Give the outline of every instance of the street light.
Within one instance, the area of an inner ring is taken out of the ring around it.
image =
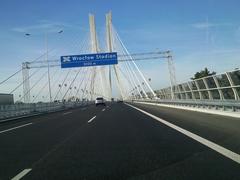
[[[71,95],[72,97],[72,87],[69,87],[70,91],[69,96],[70,101],[72,99]]]
[[[46,59],[48,66],[48,78],[49,90],[50,98],[50,102],[52,102],[51,86],[50,71],[50,67],[48,57],[48,33],[47,30],[45,34],[46,46]],[[62,33],[63,31],[64,30],[60,30],[59,32],[58,30],[58,34]]]
[[[73,97],[76,101],[77,97],[76,95],[77,93],[77,88],[78,87],[74,86],[74,93]]]
[[[59,100],[60,98],[61,100],[62,92],[61,94],[61,89],[62,85],[60,84],[58,84],[60,96]]]
[[[45,35],[45,41],[46,55],[46,59],[48,71],[48,84],[50,99],[49,98],[50,102],[52,102],[52,98],[51,87],[50,70],[50,67],[48,57],[48,33],[46,30]],[[32,34],[28,33],[25,33],[25,36],[29,36]],[[62,30],[61,30],[56,33],[60,34],[64,31]]]

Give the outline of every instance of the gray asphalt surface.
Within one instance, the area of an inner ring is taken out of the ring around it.
[[[240,165],[194,140],[136,110],[122,103],[112,103],[105,107],[101,106],[97,107],[93,106],[43,115],[9,123],[0,124],[0,179],[10,179],[14,177],[25,169],[33,169],[22,178],[25,179],[141,179],[233,179],[240,179]],[[214,142],[236,153],[240,154],[240,120],[235,118],[229,118],[221,116],[200,113],[146,105],[134,104],[136,106],[165,120]]]

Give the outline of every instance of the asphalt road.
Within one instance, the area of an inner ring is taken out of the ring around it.
[[[15,178],[30,179],[69,179],[164,179],[190,180],[195,179],[227,179],[231,180],[236,179],[240,179],[240,165],[239,163],[184,134],[123,103],[113,103],[106,106],[92,106],[27,118],[17,121],[6,123],[0,125],[0,180]],[[201,137],[214,143],[238,155],[240,154],[240,119],[187,111],[140,104],[134,104],[134,106]]]

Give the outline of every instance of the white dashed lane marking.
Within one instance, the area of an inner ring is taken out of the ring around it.
[[[31,125],[32,124],[34,123],[29,123],[27,124],[26,124],[18,126],[8,129],[1,131],[0,130],[0,134],[3,133],[14,130],[20,128]]]
[[[25,169],[22,171],[14,177],[10,180],[19,180],[32,170],[33,169]]]
[[[90,123],[97,117],[95,116],[91,118],[88,122],[89,123]]]
[[[64,115],[71,114],[73,112],[66,112],[64,113],[62,114]]]

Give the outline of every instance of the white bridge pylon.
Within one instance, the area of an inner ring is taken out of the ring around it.
[[[113,96],[113,89],[114,81],[117,87],[114,89],[118,89],[120,97],[123,100],[135,98],[149,98],[149,96],[154,97],[155,99],[156,95],[150,86],[143,74],[140,70],[127,50],[123,43],[120,39],[116,31],[112,25],[112,15],[110,11],[106,16],[106,49],[101,49],[99,46],[98,35],[97,37],[94,15],[90,14],[89,13],[90,36],[90,50],[92,53],[109,52],[116,52],[122,55],[117,58],[124,60],[124,57],[128,57],[129,61],[122,62],[116,65],[115,65],[88,67],[90,74],[89,78],[90,80],[89,90],[90,94],[90,98],[92,101],[95,97],[100,95],[104,97],[110,101]],[[144,87],[143,81],[146,85]],[[150,95],[146,92],[152,93]]]

